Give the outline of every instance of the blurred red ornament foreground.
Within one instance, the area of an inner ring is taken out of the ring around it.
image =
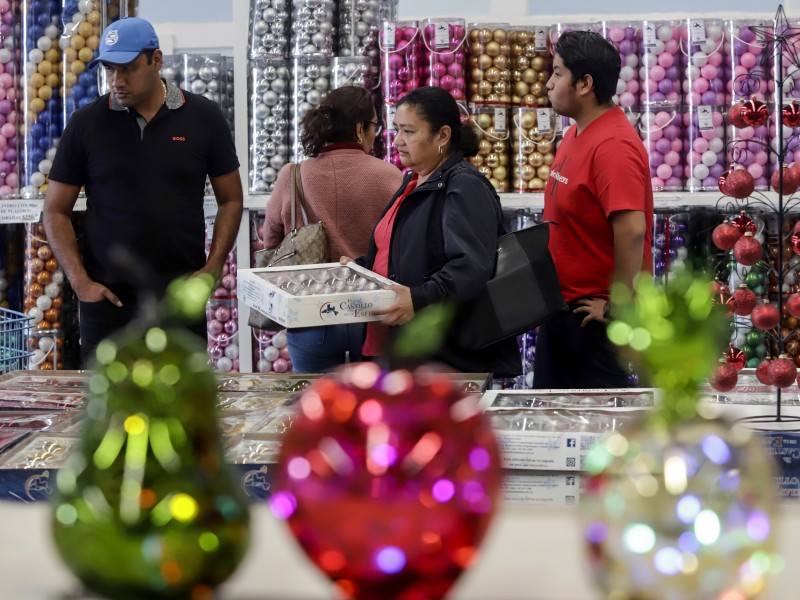
[[[348,368],[320,380],[303,393],[299,401],[300,417],[284,437],[270,507],[276,517],[286,520],[294,537],[315,564],[336,583],[342,597],[361,599],[440,599],[447,593],[461,572],[476,559],[479,545],[495,511],[501,487],[500,459],[494,433],[473,397],[466,397],[448,377],[432,370],[384,372],[369,362]]]

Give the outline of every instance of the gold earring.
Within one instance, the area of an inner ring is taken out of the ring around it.
[[[362,144],[363,142],[362,143],[362,139],[363,138],[359,137],[358,136],[357,141],[358,144]]]
[[[438,148],[438,150],[439,154],[443,154],[443,145],[440,145]]]

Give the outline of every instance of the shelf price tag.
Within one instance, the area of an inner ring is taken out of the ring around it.
[[[43,200],[4,200],[0,202],[0,223],[35,223],[40,221],[43,204]]]
[[[645,22],[643,29],[643,47],[651,49],[656,47],[656,30],[655,25],[651,22]]]
[[[690,30],[691,42],[693,45],[706,43],[707,39],[706,31],[704,23],[702,20],[690,20]]]
[[[448,23],[444,22],[437,22],[435,25],[435,49],[444,49],[449,48],[450,44],[449,27]]]
[[[534,34],[534,39],[535,51],[538,52],[546,51],[547,50],[549,34],[549,29],[544,27],[536,27]]]
[[[495,133],[502,135],[506,133],[507,129],[507,116],[505,107],[496,107],[494,110],[494,123]]]
[[[395,33],[396,27],[395,23],[386,21],[388,22],[384,22],[383,29],[383,47],[387,50],[394,50],[396,42]]]
[[[538,132],[542,134],[549,133],[552,131],[551,121],[552,119],[552,113],[550,108],[540,108],[536,110],[537,124]]]

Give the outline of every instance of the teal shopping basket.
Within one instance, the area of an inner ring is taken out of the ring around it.
[[[33,354],[28,351],[26,346],[28,335],[32,325],[32,317],[25,314],[8,309],[0,308],[0,373],[6,373],[16,370],[24,370],[28,368],[29,357]]]

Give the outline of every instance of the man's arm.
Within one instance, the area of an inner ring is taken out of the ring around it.
[[[216,277],[220,276],[227,256],[234,244],[240,227],[243,210],[243,191],[238,169],[227,174],[210,178],[218,207],[210,250],[206,265],[197,273],[208,273]]]
[[[635,276],[642,270],[644,250],[644,243],[647,229],[647,225],[644,211],[624,210],[612,213],[610,218],[614,234],[614,257],[615,261],[614,282],[624,283],[628,288],[632,289]]]
[[[633,210],[622,210],[611,213],[610,220],[612,225],[614,240],[614,267],[613,283],[620,282],[632,289],[635,276],[641,271],[643,264],[644,243],[647,225],[644,212]],[[595,320],[603,322],[607,321],[609,302],[603,298],[582,298],[575,303],[579,306],[573,312],[584,315],[581,325],[586,326],[590,321]]]
[[[107,288],[91,279],[83,266],[78,249],[77,241],[71,219],[72,212],[80,191],[80,186],[49,180],[43,210],[43,221],[47,237],[54,253],[79,299],[85,302],[97,302],[105,299],[120,307],[120,299]]]

